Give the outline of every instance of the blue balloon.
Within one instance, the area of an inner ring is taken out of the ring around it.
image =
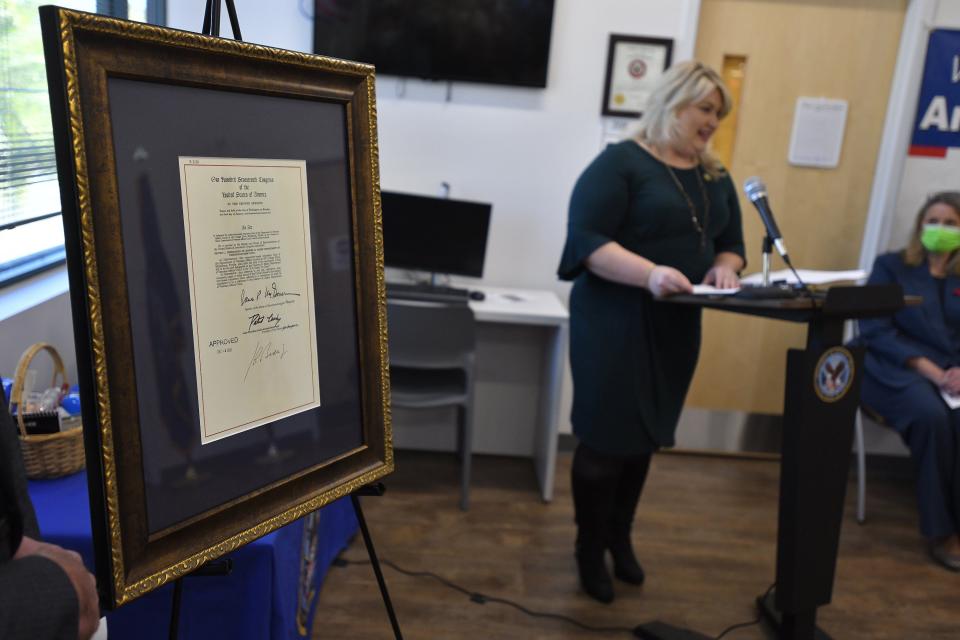
[[[80,397],[78,391],[71,390],[63,399],[61,402],[61,406],[72,416],[80,414]]]

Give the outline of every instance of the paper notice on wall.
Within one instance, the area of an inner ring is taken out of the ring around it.
[[[848,106],[847,101],[834,99],[803,97],[798,97],[796,105],[788,159],[792,165],[825,168],[834,168],[838,166],[844,133]]]

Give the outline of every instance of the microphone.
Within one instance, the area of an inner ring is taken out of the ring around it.
[[[789,264],[788,254],[781,235],[774,218],[768,199],[766,186],[759,177],[754,176],[747,179],[744,184],[744,192],[757,209],[765,227],[768,237],[784,260]]]

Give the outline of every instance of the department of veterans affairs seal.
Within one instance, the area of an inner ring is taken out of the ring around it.
[[[823,402],[835,402],[844,397],[850,388],[854,372],[854,360],[852,354],[846,348],[837,346],[830,349],[822,354],[815,369],[814,380],[814,387],[817,395]]]

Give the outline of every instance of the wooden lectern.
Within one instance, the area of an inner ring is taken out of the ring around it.
[[[793,640],[830,639],[816,624],[817,607],[830,603],[831,599],[853,437],[855,413],[858,408],[863,349],[843,347],[844,323],[849,319],[891,315],[906,305],[919,301],[904,298],[900,285],[835,286],[821,296],[766,300],[731,297],[676,296],[663,301],[808,324],[807,348],[788,350],[783,426],[775,590],[756,599],[761,613],[778,630],[779,638]],[[659,638],[697,637],[676,629],[681,634],[657,633],[640,637]]]

